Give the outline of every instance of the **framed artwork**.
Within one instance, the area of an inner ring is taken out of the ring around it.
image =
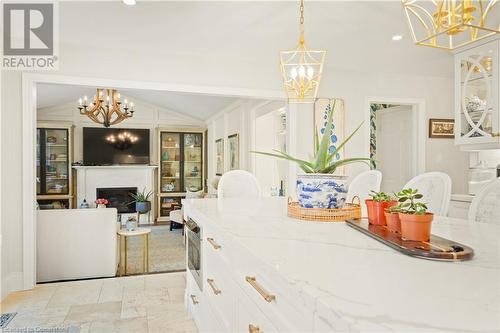
[[[221,177],[224,171],[224,141],[222,138],[215,141],[216,151],[216,175]]]
[[[319,136],[320,142],[326,130],[325,126],[326,126],[328,118],[328,114],[334,107],[332,126],[333,132],[330,136],[330,141],[329,151],[332,152],[336,149],[337,145],[345,139],[344,127],[345,117],[344,100],[337,98],[318,98],[314,105],[314,126]],[[342,148],[333,159],[336,160],[343,159],[344,151]],[[344,174],[344,167],[340,167],[337,172],[340,175]]]
[[[229,170],[234,170],[239,169],[239,138],[238,134],[235,134],[228,136],[229,158]]]
[[[429,138],[454,138],[454,119],[429,119]]]

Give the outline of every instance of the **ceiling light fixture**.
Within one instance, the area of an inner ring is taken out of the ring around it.
[[[290,103],[311,103],[315,101],[320,83],[322,72],[326,54],[326,50],[311,50],[306,48],[304,34],[304,0],[300,0],[300,27],[299,44],[295,50],[285,51],[280,51],[280,62],[284,88]]]
[[[488,22],[488,17],[490,13],[495,13],[494,8],[499,2],[495,0],[402,0],[413,40],[418,45],[427,46],[451,50],[471,43],[478,40],[500,33],[500,24]]]
[[[97,93],[92,102],[89,105],[87,96],[78,100],[78,108],[81,115],[85,115],[93,121],[97,123],[102,124],[106,127],[119,123],[125,119],[132,117],[134,112],[134,104],[124,99],[123,112],[121,108],[123,103],[120,100],[120,95],[117,90],[106,89],[106,95],[103,89],[97,88]]]
[[[136,1],[134,0],[123,0],[123,2],[124,4],[132,6],[132,5],[136,5]]]
[[[395,41],[399,41],[403,39],[403,36],[401,35],[394,35],[393,37],[392,35],[392,40]]]

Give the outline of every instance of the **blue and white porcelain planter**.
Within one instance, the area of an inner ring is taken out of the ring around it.
[[[296,187],[298,199],[300,206],[306,208],[342,208],[346,200],[347,190],[347,176],[337,176],[330,174],[298,174],[297,177],[297,187]]]

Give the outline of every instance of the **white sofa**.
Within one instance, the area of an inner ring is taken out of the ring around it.
[[[37,217],[37,282],[43,282],[101,277],[111,277],[116,275],[118,262],[117,243],[117,210],[113,208],[99,208],[97,209],[70,209],[38,210]]]

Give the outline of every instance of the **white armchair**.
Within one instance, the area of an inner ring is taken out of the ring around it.
[[[184,209],[182,208],[180,209],[174,210],[170,212],[170,231],[172,231],[173,227],[173,226],[172,222],[178,224],[183,225],[185,221],[184,213]],[[191,199],[202,198],[204,194],[203,195],[203,191],[194,192],[188,191],[186,193],[186,199]]]

